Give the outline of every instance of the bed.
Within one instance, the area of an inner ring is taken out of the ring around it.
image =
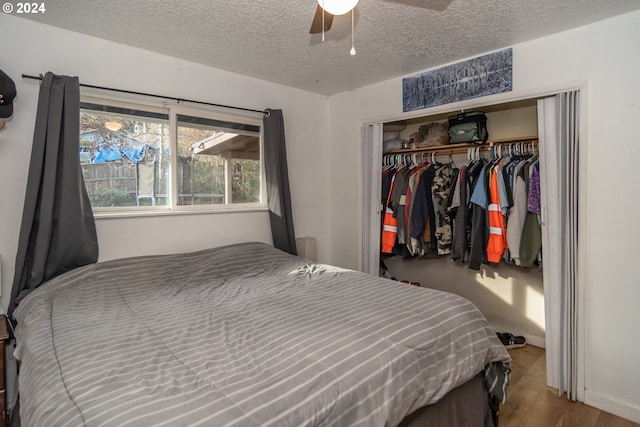
[[[311,262],[260,243],[242,243],[190,253],[111,260],[78,268],[50,280],[24,298],[14,313],[17,324],[15,357],[19,360],[20,413],[23,426],[367,426],[457,425],[447,417],[457,417],[459,426],[491,426],[491,402],[503,400],[508,382],[510,357],[477,308],[463,297],[431,289],[416,287],[346,269]],[[473,409],[473,414],[458,413],[460,408]]]

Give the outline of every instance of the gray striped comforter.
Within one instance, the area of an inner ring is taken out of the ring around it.
[[[260,243],[244,243],[194,253],[115,260],[83,267],[53,279],[26,297],[14,313],[18,323],[15,355],[21,362],[19,385],[23,426],[81,426],[393,426],[419,407],[436,402],[451,389],[474,377],[491,361],[510,362],[508,354],[475,306],[459,296],[425,288],[419,288],[353,271],[309,262]]]

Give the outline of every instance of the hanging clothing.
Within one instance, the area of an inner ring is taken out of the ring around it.
[[[489,225],[487,213],[488,204],[487,187],[487,165],[484,164],[476,180],[475,186],[471,197],[472,209],[471,238],[471,245],[468,268],[479,271],[481,263],[488,264],[486,249],[489,237]]]
[[[531,267],[535,265],[542,245],[541,236],[541,230],[537,216],[537,215],[528,211],[523,229],[520,250],[520,266],[525,267]]]
[[[469,201],[469,178],[467,172],[467,165],[460,168],[456,182],[457,182],[452,198],[449,204],[448,212],[453,218],[452,224],[453,224],[452,244],[451,257],[453,261],[465,262],[468,254],[468,236],[470,236],[470,222],[468,222],[470,216]]]
[[[498,165],[490,172],[490,204],[488,205],[489,237],[487,247],[487,258],[488,262],[499,263],[506,246],[506,232],[504,224],[504,215],[501,208],[501,201],[498,181],[502,173]]]
[[[453,167],[449,164],[445,164],[438,168],[435,173],[431,190],[432,194],[432,201],[434,209],[435,228],[434,233],[436,240],[436,249],[438,255],[451,254],[452,242],[451,219],[446,209],[454,171]]]
[[[482,158],[470,160],[458,170],[454,164],[427,163],[415,164],[415,158],[411,159],[414,163],[390,167],[388,160],[382,175],[382,192],[384,208],[382,227],[383,253],[400,254],[405,258],[416,256],[421,257],[430,253],[440,255],[450,255],[453,261],[468,263],[469,268],[479,270],[481,264],[498,263],[502,260],[524,266],[541,265],[541,255],[539,165],[534,155],[509,151],[507,156],[494,158],[489,162]]]
[[[424,169],[417,182],[416,192],[414,194],[412,202],[412,208],[410,224],[410,237],[417,240],[416,245],[421,241],[425,248],[432,248],[431,244],[435,239],[435,222],[433,204],[431,194],[431,188],[435,174],[435,168],[431,165]]]
[[[503,214],[505,218],[505,223],[506,225],[506,220],[509,210],[513,205],[513,201],[511,195],[511,190],[510,185],[508,181],[508,176],[505,168],[507,161],[502,161],[498,163],[499,172],[498,177],[498,184],[500,199],[500,209]]]
[[[528,176],[528,162],[521,162],[513,172],[516,173],[513,194],[514,203],[509,216],[509,220],[507,226],[507,245],[512,259],[516,265],[520,265],[520,245],[522,238],[522,232],[526,218],[528,193],[527,183],[524,176]]]
[[[385,211],[383,221],[383,226],[381,238],[381,249],[382,253],[392,253],[395,245],[397,234],[397,219],[393,215],[393,211],[390,205],[391,201],[391,194],[393,190],[395,178],[395,172],[392,176],[390,184],[388,198],[385,203]]]
[[[395,173],[395,169],[388,169],[383,171],[382,176],[381,206],[385,206],[387,202],[391,188],[391,183],[393,176]]]
[[[530,182],[528,194],[528,211],[540,216],[541,214],[540,184],[540,168],[539,161],[535,161],[532,165],[530,169]]]
[[[520,265],[523,267],[530,267],[534,266],[538,259],[538,255],[541,249],[542,244],[541,235],[541,229],[539,221],[540,209],[540,202],[539,166],[539,162],[536,161],[531,164],[530,170],[528,192],[528,208],[522,232],[522,237],[520,247]]]
[[[397,221],[397,238],[398,244],[405,244],[406,240],[405,229],[405,218],[404,213],[407,188],[408,181],[407,180],[409,173],[409,169],[405,167],[401,167],[397,171],[395,175],[393,188],[391,198],[391,206],[393,214]]]
[[[407,238],[406,241],[406,247],[408,252],[411,256],[422,255],[421,250],[422,249],[417,240],[411,238],[410,230],[411,214],[412,216],[414,194],[416,187],[416,182],[419,182],[419,178],[426,165],[422,164],[410,170],[406,197],[405,214],[405,225]]]

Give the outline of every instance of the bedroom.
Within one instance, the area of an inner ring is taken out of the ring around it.
[[[30,74],[52,70],[60,74],[79,75],[82,81],[114,87],[259,108],[282,108],[285,114],[296,235],[317,237],[318,261],[354,269],[361,267],[361,206],[352,199],[360,193],[358,160],[360,156],[360,124],[377,119],[384,121],[401,117],[400,76],[330,96],[300,90],[32,22],[3,14],[0,19],[2,69],[14,77],[21,93],[14,117],[0,135],[2,192],[0,253],[2,257],[2,301],[6,308],[13,276],[12,259],[15,253],[37,100],[37,84],[17,78],[23,73]],[[640,398],[637,386],[640,381],[636,367],[640,349],[633,337],[640,320],[636,308],[638,293],[634,253],[638,225],[634,213],[640,206],[634,187],[638,181],[630,172],[638,157],[638,103],[640,91],[636,78],[640,67],[635,52],[640,16],[638,10],[568,31],[514,45],[514,93],[524,96],[542,89],[558,89],[571,82],[587,80],[589,91],[588,135],[587,272],[586,364],[585,381],[588,403],[639,422]],[[242,241],[271,241],[267,216],[264,211],[233,214],[157,217],[141,219],[114,218],[97,221],[102,260],[142,254],[181,252]],[[149,231],[159,226],[166,230],[161,240]],[[121,64],[132,64],[123,77]],[[334,47],[330,55],[343,55]]]

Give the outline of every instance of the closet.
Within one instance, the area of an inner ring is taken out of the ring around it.
[[[386,274],[397,279],[462,295],[472,301],[485,315],[494,328],[525,336],[530,344],[545,347],[545,315],[541,259],[536,259],[525,267],[518,265],[507,250],[506,255],[500,254],[496,263],[495,254],[492,262],[486,263],[474,258],[470,264],[470,254],[461,255],[452,248],[447,236],[441,237],[452,230],[441,226],[448,215],[451,200],[436,203],[435,210],[436,214],[430,225],[437,229],[425,231],[425,236],[430,233],[432,240],[438,232],[435,242],[426,242],[403,235],[401,245],[398,238],[393,250],[381,248],[380,259],[387,269]],[[481,146],[470,144],[445,145],[417,148],[404,148],[396,144],[383,148],[382,159],[383,175],[387,174],[387,184],[380,182],[383,198],[387,196],[388,174],[399,168],[405,168],[405,177],[410,176],[408,170],[435,164],[447,185],[452,185],[460,170],[477,162],[488,164],[501,162],[502,167],[517,160],[530,163],[536,159],[538,124],[536,99],[479,108],[486,113],[489,141]],[[383,136],[386,128],[397,132],[400,140],[408,141],[423,124],[446,121],[448,115],[460,112],[453,112],[390,123],[383,125]],[[381,216],[381,236],[384,228],[384,210]],[[405,200],[403,196],[403,216]],[[405,230],[409,231],[408,222]]]

